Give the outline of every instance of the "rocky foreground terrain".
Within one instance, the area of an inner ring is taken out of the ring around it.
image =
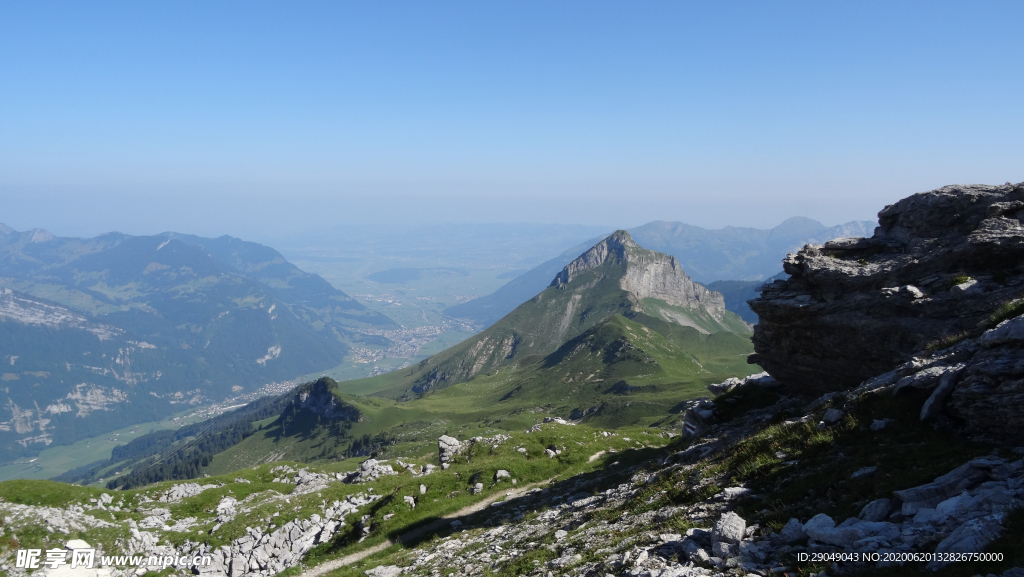
[[[487,514],[452,524],[455,533],[409,552],[394,554],[399,563],[367,569],[367,576],[440,575],[455,569],[461,574],[518,573],[536,575],[625,575],[641,577],[671,577],[693,575],[752,574],[763,575],[830,570],[834,573],[917,564],[933,570],[963,561],[966,554],[985,551],[1001,535],[1009,510],[1024,497],[1024,447],[974,458],[924,484],[895,491],[863,504],[857,515],[841,518],[822,513],[790,518],[782,527],[758,524],[768,510],[742,515],[735,511],[772,499],[743,485],[724,486],[730,475],[714,471],[736,451],[735,443],[775,416],[793,412],[796,397],[782,396],[779,401],[733,422],[714,424],[707,431],[714,433],[685,449],[633,468],[631,478],[615,485],[616,472],[568,481],[552,488],[536,489],[519,498],[493,504]],[[851,410],[881,389],[866,387],[846,397],[831,395],[817,399],[805,407],[806,414],[774,426],[774,430],[796,429],[822,431],[854,427],[867,429],[884,439],[887,419],[852,425],[844,409]],[[758,376],[723,385],[732,394],[747,388],[780,386],[774,379]],[[886,473],[874,465],[853,471],[850,480],[867,480]],[[797,455],[774,454],[769,459],[793,459],[780,464],[799,469]],[[713,416],[714,402],[703,401],[692,406]],[[1024,575],[1024,569],[1005,570],[1004,575]],[[817,562],[801,561],[801,554],[820,558]]]
[[[983,551],[1004,534],[1014,505],[1024,497],[1024,448],[989,451],[920,484],[874,495],[849,516],[829,515],[836,503],[803,498],[801,513],[783,523],[765,507],[774,500],[753,474],[750,483],[737,482],[737,468],[750,467],[802,475],[844,459],[833,448],[848,446],[847,435],[867,435],[876,440],[889,439],[891,430],[915,426],[891,418],[869,419],[871,403],[896,388],[872,383],[847,394],[830,394],[814,399],[786,393],[778,382],[763,374],[710,387],[721,397],[691,403],[688,418],[703,414],[698,440],[656,450],[649,460],[622,451],[604,456],[614,460],[597,472],[530,489],[510,499],[492,502],[484,511],[454,518],[432,531],[370,557],[336,568],[375,576],[448,574],[453,569],[472,576],[489,574],[674,576],[828,571],[838,574],[857,569],[917,564],[931,568],[962,564],[956,555]],[[40,521],[53,533],[113,527],[103,514],[131,507],[145,516],[131,524],[128,538],[117,543],[124,555],[212,555],[212,564],[191,571],[211,575],[273,575],[302,563],[303,554],[341,534],[369,536],[373,530],[367,508],[383,497],[372,488],[383,476],[404,475],[422,477],[424,493],[434,469],[446,468],[471,443],[444,436],[439,441],[439,468],[368,460],[354,473],[332,475],[286,466],[271,467],[272,482],[294,485],[293,493],[261,492],[240,500],[225,495],[207,513],[174,518],[169,507],[221,485],[181,482],[159,492],[142,492],[130,504],[113,493],[64,509],[0,503],[9,533]],[[343,501],[323,502],[316,513],[294,517],[288,513],[291,501],[349,482],[361,489]],[[245,534],[215,548],[199,542],[242,513],[268,510],[260,525],[247,527]],[[775,401],[723,422],[718,407],[766,393]],[[875,465],[846,472],[856,463],[842,463],[843,477],[868,488],[889,472]],[[164,532],[189,533],[198,528],[199,540],[162,540]],[[762,456],[750,452],[774,437]],[[820,562],[801,561],[800,554],[819,555]],[[815,441],[828,444],[824,453],[814,454]],[[509,481],[498,472],[488,487]],[[8,561],[4,567],[11,575],[23,574]],[[128,574],[136,569],[112,569],[105,574]],[[487,444],[512,440],[503,436],[482,441]],[[574,426],[552,422],[537,429]],[[416,498],[405,497],[406,505],[415,507]],[[481,481],[470,490],[484,490]]]

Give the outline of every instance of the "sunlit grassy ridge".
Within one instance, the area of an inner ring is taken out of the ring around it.
[[[334,458],[350,448],[354,439],[390,434],[396,446],[382,454],[408,455],[435,447],[437,437],[444,433],[474,435],[485,429],[518,430],[527,428],[549,416],[580,419],[595,426],[611,428],[651,424],[674,412],[682,401],[706,394],[705,385],[732,376],[750,374],[758,369],[745,362],[751,346],[744,337],[730,333],[702,334],[696,330],[639,314],[632,320],[616,314],[607,321],[566,342],[550,355],[523,358],[520,362],[458,384],[403,401],[376,396],[360,397],[344,392],[347,383],[338,383],[335,395],[360,411],[361,417],[340,434],[322,419],[311,418],[290,427],[279,421],[262,422],[263,429],[215,458],[208,471],[218,473],[280,459],[303,461]]]

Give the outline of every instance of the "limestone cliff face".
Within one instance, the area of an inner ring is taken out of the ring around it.
[[[636,244],[626,231],[620,230],[590,249],[567,266],[555,277],[550,286],[562,288],[584,271],[595,269],[609,263],[621,265],[625,271],[619,282],[620,289],[628,292],[638,301],[648,298],[658,299],[671,305],[689,308],[700,307],[717,316],[725,311],[724,299],[721,294],[710,290],[690,278],[681,267],[675,257],[645,249]]]
[[[752,359],[781,381],[797,387],[820,390],[844,390],[910,360],[914,354],[942,338],[974,331],[1004,303],[1021,296],[1024,286],[1024,183],[1004,186],[950,186],[911,196],[880,211],[879,226],[871,238],[840,238],[821,245],[809,245],[784,260],[784,269],[792,278],[768,285],[750,305],[760,318],[753,337],[756,353]]]

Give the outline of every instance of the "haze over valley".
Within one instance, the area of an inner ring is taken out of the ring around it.
[[[0,287],[5,340],[6,423],[1,423],[6,461],[31,459],[47,447],[67,445],[137,423],[151,423],[190,408],[234,405],[257,394],[280,393],[309,375],[324,375],[343,380],[383,374],[441,352],[494,323],[547,286],[556,273],[605,235],[596,227],[519,224],[491,226],[462,225],[345,231],[326,244],[291,248],[292,259],[314,274],[300,269],[273,248],[229,237],[213,239],[170,233],[141,238],[113,233],[90,239],[63,238],[40,229],[20,233],[6,226],[0,236],[3,253]],[[739,280],[745,297],[754,298],[755,289],[785,254],[805,244],[870,230],[870,223],[853,222],[831,229],[809,219],[794,218],[771,230],[725,228],[715,231],[678,223],[657,222],[632,229],[636,237],[677,257],[684,269],[700,271],[703,282]],[[742,298],[729,304],[750,323],[751,314]],[[13,474],[51,470],[41,463]]]

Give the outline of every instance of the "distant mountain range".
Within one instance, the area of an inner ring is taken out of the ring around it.
[[[235,392],[337,366],[354,342],[388,343],[383,338],[364,334],[366,328],[395,328],[395,322],[362,306],[318,276],[301,271],[270,247],[225,236],[214,239],[171,233],[143,237],[112,233],[90,239],[60,238],[40,229],[20,233],[0,224],[0,408],[7,418],[0,422],[0,461],[31,454],[54,443],[64,444],[136,423],[158,419],[206,399],[221,399]]]
[[[61,238],[41,229],[19,232],[0,224],[0,452],[0,462],[32,454],[52,444],[66,444],[131,424],[157,419],[200,402],[339,365],[354,342],[389,345],[378,330],[398,328],[392,320],[367,309],[317,275],[303,272],[272,248],[230,237],[208,238],[172,233],[144,237],[112,233],[89,239]],[[744,280],[718,285],[725,308],[709,316],[692,315],[694,309],[671,321],[674,311],[616,297],[603,301],[577,320],[547,336],[530,327],[544,325],[537,315],[562,314],[564,291],[551,302],[536,301],[559,273],[602,240],[598,236],[514,278],[493,294],[446,309],[448,316],[470,319],[482,326],[492,326],[522,304],[524,313],[455,347],[467,351],[479,344],[474,361],[437,354],[428,364],[436,374],[420,373],[405,393],[421,391],[504,366],[523,355],[545,354],[590,329],[613,308],[633,315],[641,313],[712,333],[744,327],[739,317],[721,315],[731,309],[748,322],[756,320],[745,304],[762,280],[778,272],[781,257],[806,243],[867,234],[872,223],[856,222],[828,228],[810,219],[793,218],[770,230],[735,228],[708,230],[679,223],[655,222],[633,229],[631,240],[676,258],[675,266],[687,272],[687,281]],[[517,350],[502,360],[497,353],[510,346]],[[504,330],[500,340],[478,344]]]
[[[131,486],[152,481],[224,473],[275,460],[332,460],[370,454],[401,441],[434,445],[438,435],[457,427],[516,429],[531,427],[542,414],[581,420],[603,428],[661,421],[685,404],[682,400],[704,393],[707,384],[758,370],[746,361],[752,349],[749,326],[726,308],[723,296],[691,280],[673,257],[640,247],[626,231],[618,231],[584,251],[547,280],[549,285],[488,329],[413,366],[370,378],[337,383],[323,378],[273,402],[254,403],[218,421],[180,433],[157,432],[137,439],[109,459],[63,476],[69,480],[107,478],[115,470],[123,471],[107,487]],[[266,421],[269,408],[284,408],[273,422]],[[418,444],[411,454],[422,454],[424,445]]]
[[[629,230],[634,240],[647,248],[674,256],[690,277],[704,284],[725,280],[760,281],[744,284],[744,296],[755,297],[754,288],[782,271],[781,260],[789,253],[794,252],[806,244],[821,243],[834,238],[850,236],[870,236],[876,224],[870,221],[852,221],[842,225],[828,227],[814,220],[802,217],[793,217],[771,229],[733,227],[711,230],[678,222],[655,221]],[[510,312],[524,300],[543,289],[549,279],[591,245],[598,241],[600,237],[577,246],[513,279],[494,293],[444,309],[447,316],[469,320],[481,326],[489,326]],[[729,308],[750,322],[756,322],[756,317],[739,297],[728,301]],[[739,287],[730,286],[727,290],[731,292]]]

